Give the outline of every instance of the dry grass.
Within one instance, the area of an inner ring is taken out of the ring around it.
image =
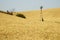
[[[18,12],[23,14],[28,18],[25,19],[14,16],[9,15],[0,13],[0,40],[60,40],[60,8],[58,9],[53,9],[43,10],[44,22],[41,22],[40,11],[39,10],[24,12]]]

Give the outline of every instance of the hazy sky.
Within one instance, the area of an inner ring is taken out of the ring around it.
[[[39,10],[39,8],[41,5],[45,8],[43,9],[52,8],[60,8],[60,0],[0,0],[0,10],[6,10],[4,11],[9,10],[15,9],[15,11],[19,11],[30,10]]]

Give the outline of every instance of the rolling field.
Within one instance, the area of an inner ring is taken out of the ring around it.
[[[2,13],[0,13],[0,40],[60,40],[60,8],[54,8],[56,9],[51,9],[43,10],[43,16],[44,20],[42,23],[41,19],[41,15],[40,12],[41,14],[40,10],[24,11],[25,12],[16,12],[16,14],[19,13],[23,14],[24,16],[25,14],[26,19],[24,19],[20,17],[18,17],[14,15],[10,15]]]

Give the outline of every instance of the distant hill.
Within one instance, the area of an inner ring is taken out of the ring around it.
[[[43,10],[43,14],[44,22],[41,21],[41,16],[40,12],[41,14],[40,10],[24,11],[25,12],[17,12],[13,15],[12,16],[10,15],[5,14],[1,12],[0,15],[0,40],[60,40],[60,8],[56,8],[54,9],[49,9]],[[25,19],[15,16],[17,13],[20,13],[26,16],[26,19]]]

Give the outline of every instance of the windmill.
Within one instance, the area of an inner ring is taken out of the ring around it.
[[[43,6],[40,6],[41,11],[40,9],[41,13],[40,12],[41,16],[40,15],[41,18],[42,23],[44,21],[43,16],[42,10]]]

